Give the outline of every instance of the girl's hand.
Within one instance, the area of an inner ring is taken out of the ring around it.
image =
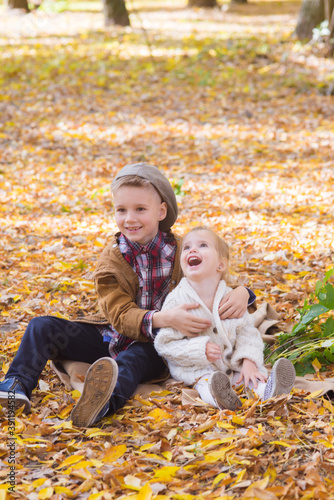
[[[172,309],[157,312],[153,315],[152,324],[153,328],[171,327],[188,337],[194,337],[211,326],[211,321],[208,319],[202,318],[191,313],[190,311],[199,307],[199,304],[195,304],[183,304]]]
[[[224,296],[220,303],[218,311],[221,319],[226,319],[241,318],[245,313],[247,309],[248,304],[249,296],[248,290],[243,286],[239,286]]]
[[[206,347],[206,356],[208,360],[208,361],[213,363],[217,361],[221,358],[221,348],[216,344],[211,342],[207,342]]]
[[[267,378],[263,373],[259,372],[256,364],[252,361],[246,358],[243,361],[243,365],[241,370],[239,379],[236,382],[236,384],[240,384],[244,379],[244,385],[248,388],[250,381],[253,383],[255,390],[258,386],[258,379],[262,382],[266,382]]]

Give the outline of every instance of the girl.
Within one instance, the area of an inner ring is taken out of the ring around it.
[[[242,404],[232,388],[231,383],[239,384],[243,383],[253,389],[260,398],[265,400],[271,397],[291,392],[295,378],[295,371],[291,362],[283,358],[276,362],[267,382],[267,371],[263,365],[263,343],[259,332],[254,326],[250,315],[247,311],[242,318],[221,320],[218,313],[218,307],[221,300],[231,289],[226,284],[228,273],[229,252],[227,244],[208,227],[196,227],[186,234],[182,242],[181,265],[184,276],[177,287],[168,295],[162,309],[167,310],[183,303],[194,303],[200,305],[191,313],[210,320],[211,326],[200,334],[186,337],[180,332],[172,328],[161,328],[155,339],[155,347],[158,353],[167,360],[171,375],[175,379],[194,386],[204,401],[216,407],[234,410]]]

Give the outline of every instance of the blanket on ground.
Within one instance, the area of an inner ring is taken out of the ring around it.
[[[90,366],[88,363],[65,360],[57,360],[51,362],[51,367],[68,390],[77,390],[82,393],[85,376]],[[264,342],[272,344],[276,341],[273,335],[275,332],[274,328],[279,322],[279,316],[272,306],[268,303],[264,303],[256,311],[252,313],[254,323],[260,332]],[[325,378],[321,381],[313,375],[307,375],[303,377],[296,377],[294,388],[313,394],[316,398],[328,393],[330,396],[334,396],[334,378]],[[167,384],[173,382],[172,378],[158,384],[149,383],[145,384],[140,384],[137,389],[136,393],[144,397],[154,391],[164,390]],[[196,390],[192,389],[184,389],[182,395],[182,404],[201,404]],[[270,366],[266,366],[269,373],[270,371]]]

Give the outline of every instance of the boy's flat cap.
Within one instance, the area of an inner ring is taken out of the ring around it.
[[[112,183],[112,188],[113,188],[114,183],[122,177],[127,176],[137,176],[147,180],[151,183],[160,194],[162,199],[167,205],[167,213],[166,218],[159,223],[160,230],[166,232],[171,228],[177,219],[178,211],[177,203],[174,191],[166,176],[155,166],[144,163],[137,163],[135,164],[130,164],[123,167],[116,175]]]

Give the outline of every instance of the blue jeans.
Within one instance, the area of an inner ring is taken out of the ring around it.
[[[30,321],[24,334],[18,350],[7,373],[6,378],[15,377],[21,382],[26,391],[27,396],[31,398],[31,392],[37,385],[40,375],[49,359],[68,359],[90,363],[94,363],[99,358],[109,356],[108,343],[104,342],[102,336],[93,324],[71,322],[64,319],[50,316],[34,318]],[[116,360],[119,369],[118,380],[110,400],[110,412],[114,412],[123,406],[135,391],[139,384],[161,376],[165,368],[165,364],[156,352],[152,343],[142,343],[136,342],[117,356]]]

